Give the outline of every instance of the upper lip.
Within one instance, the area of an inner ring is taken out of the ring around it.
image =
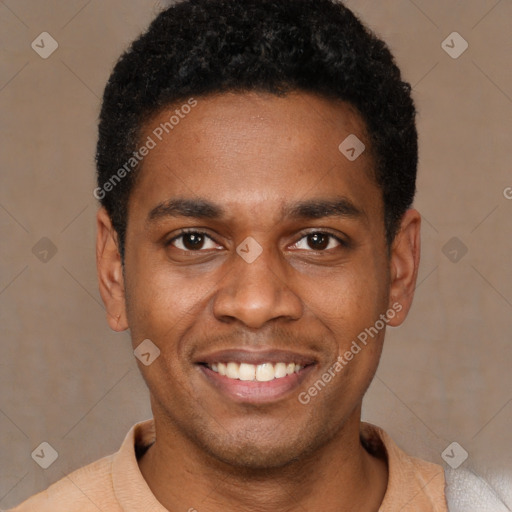
[[[206,364],[210,365],[221,362],[234,362],[251,364],[256,365],[266,363],[271,363],[273,364],[281,362],[286,363],[294,363],[306,366],[317,362],[316,358],[308,355],[279,349],[259,350],[236,349],[229,349],[221,350],[196,357],[194,362],[197,364]]]

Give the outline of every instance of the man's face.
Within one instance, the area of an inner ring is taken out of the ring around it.
[[[151,135],[158,143],[145,158],[139,179],[130,197],[125,266],[126,317],[135,347],[148,338],[160,349],[160,355],[149,366],[139,365],[150,391],[155,417],[220,461],[248,467],[277,467],[314,450],[334,437],[348,419],[359,415],[361,400],[377,368],[385,330],[380,330],[306,405],[299,400],[300,393],[308,390],[350,347],[359,334],[374,324],[390,306],[390,265],[385,238],[382,193],[372,179],[373,160],[363,121],[351,107],[307,94],[292,94],[283,98],[253,93],[197,98],[197,105],[161,142],[151,133],[162,123],[169,120],[176,106],[159,114],[146,125],[141,141]],[[352,133],[365,143],[367,151],[351,162],[337,148]],[[221,375],[223,364],[230,376]]]

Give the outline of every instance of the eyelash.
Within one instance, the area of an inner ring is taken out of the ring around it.
[[[318,231],[312,231],[304,232],[300,233],[300,237],[295,244],[296,244],[304,238],[310,235],[319,234],[326,235],[332,239],[336,240],[340,245],[342,247],[348,247],[348,242],[333,234],[327,231],[316,230]],[[192,229],[181,229],[179,234],[174,237],[165,243],[166,247],[172,245],[172,243],[187,234],[195,234],[203,236],[208,238],[214,242],[217,243],[212,237],[205,232]],[[190,250],[184,252],[202,252],[202,250],[200,249],[196,251]],[[326,249],[324,249],[317,252],[326,252]],[[311,249],[311,253],[315,251],[314,249]]]

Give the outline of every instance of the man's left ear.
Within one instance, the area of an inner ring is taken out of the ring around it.
[[[417,210],[413,209],[408,209],[402,218],[399,230],[392,244],[390,258],[390,281],[389,308],[394,309],[397,313],[394,317],[389,319],[388,324],[392,326],[399,326],[405,319],[411,306],[415,290],[420,259],[420,234],[421,216]]]

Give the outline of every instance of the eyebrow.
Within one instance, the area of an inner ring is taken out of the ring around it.
[[[147,222],[155,221],[165,217],[189,217],[201,219],[221,219],[225,214],[223,208],[205,199],[192,199],[176,198],[160,203],[148,213]]]
[[[325,199],[316,199],[297,202],[284,207],[283,212],[283,217],[306,219],[318,219],[328,217],[341,217],[356,218],[365,216],[365,213],[346,197],[339,197],[331,200]]]
[[[315,199],[295,202],[284,206],[281,212],[283,218],[302,219],[318,219],[327,217],[358,218],[366,215],[363,211],[354,205],[354,203],[345,197],[338,197],[333,199]],[[219,220],[226,216],[226,212],[224,208],[208,200],[200,198],[196,199],[176,198],[161,203],[152,209],[147,216],[147,222],[153,222],[166,217],[185,217],[203,219]]]

